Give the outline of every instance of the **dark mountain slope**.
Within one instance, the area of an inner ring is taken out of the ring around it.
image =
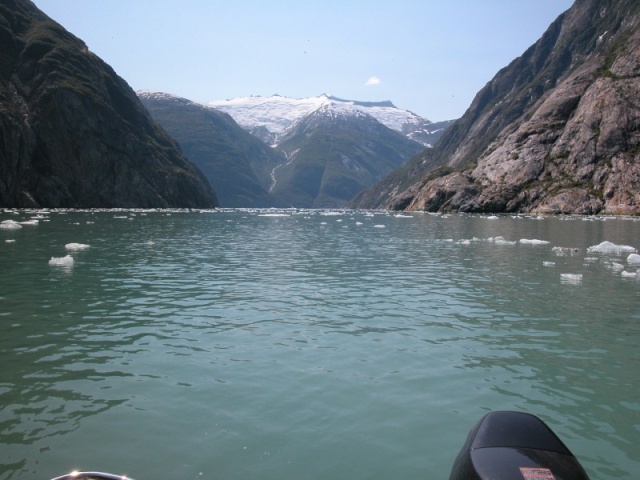
[[[107,65],[89,51],[84,43],[46,16],[27,0],[3,0],[0,9],[0,205],[15,207],[211,207],[217,204],[213,191],[201,173],[182,156],[176,143],[154,123],[129,86]]]
[[[390,178],[360,196],[356,205],[418,210],[443,211],[579,213],[640,213],[640,104],[640,61],[640,3],[632,0],[579,0],[553,23],[538,42],[496,75],[477,95],[464,116],[446,131],[434,149],[416,162],[410,187],[399,186],[398,178]]]
[[[217,110],[200,105],[183,98],[156,92],[138,92],[139,97],[154,119],[168,131],[179,143],[185,155],[201,169],[215,190],[221,207],[263,207],[278,206],[278,200],[268,193],[271,183],[271,171],[278,165],[284,162],[284,155],[266,145],[261,141],[243,129],[228,115]]]
[[[272,190],[287,204],[301,207],[326,208],[342,206],[360,191],[378,181],[385,175],[404,164],[408,158],[423,149],[422,145],[383,125],[371,116],[353,109],[336,109],[326,105],[303,118],[283,137],[278,146],[287,154],[287,162],[274,172],[275,183]]]

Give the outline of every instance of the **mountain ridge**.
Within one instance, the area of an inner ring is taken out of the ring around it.
[[[400,132],[409,138],[426,146],[432,145],[452,121],[432,122],[410,111],[397,108],[391,101],[372,102],[342,99],[331,95],[323,94],[319,96],[298,99],[276,95],[268,97],[239,97],[227,100],[208,101],[203,104],[228,113],[244,128],[271,145],[277,145],[287,129],[292,127],[298,120],[318,109],[329,105],[338,109],[350,107],[371,115],[387,127]]]
[[[409,161],[404,176],[396,172],[352,201],[351,206],[430,211],[567,213],[590,214],[640,214],[640,107],[635,100],[640,97],[640,4],[631,0],[577,0],[571,8],[559,16],[535,44],[499,72],[476,96],[466,113],[448,129],[434,148]]]
[[[175,137],[189,158],[201,168],[218,194],[222,206],[263,206],[317,208],[341,207],[357,193],[375,182],[423,149],[423,145],[388,127],[351,102],[336,102],[316,97],[310,102],[323,103],[316,108],[303,107],[310,112],[300,117],[298,111],[290,114],[286,125],[280,125],[282,134],[278,145],[271,147],[238,125],[230,115],[212,107],[162,92],[139,91],[138,95],[156,121]],[[291,107],[289,100],[281,97],[286,104]]]
[[[0,38],[4,47],[0,50],[0,205],[8,207],[215,207],[217,202],[215,194],[198,169],[183,156],[174,140],[153,122],[131,88],[111,68],[87,48],[86,44],[43,13],[31,2],[24,0],[5,0],[0,6]]]

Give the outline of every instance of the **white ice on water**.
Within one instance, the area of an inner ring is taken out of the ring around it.
[[[550,243],[551,242],[543,240],[535,239],[521,239],[518,241],[522,244],[537,245],[546,245]]]
[[[64,257],[52,257],[48,262],[50,266],[70,267],[74,265],[74,260],[72,256],[68,255]]]
[[[90,248],[90,245],[78,243],[69,243],[65,245],[65,249],[69,251],[81,251],[86,250]]]
[[[14,230],[22,228],[21,224],[13,220],[7,220],[0,222],[0,229],[9,230]]]
[[[579,284],[581,283],[583,278],[582,274],[563,273],[560,275],[562,283],[575,284]]]
[[[640,255],[633,253],[627,257],[627,261],[629,264],[636,265],[640,265]]]
[[[590,253],[614,254],[631,253],[637,253],[637,249],[631,246],[623,245],[618,245],[609,241],[605,241],[595,246],[588,247],[587,251]]]

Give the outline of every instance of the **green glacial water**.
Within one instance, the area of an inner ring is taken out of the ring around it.
[[[547,422],[585,466],[592,479],[640,479],[640,281],[631,248],[640,248],[639,219],[498,217],[289,210],[181,211],[1,211],[0,221],[13,220],[0,228],[0,479],[48,479],[75,469],[109,471],[143,479],[305,480],[330,479],[445,479],[472,425],[489,410],[516,410],[534,413]],[[74,265],[54,265],[49,260],[71,255]],[[68,251],[70,242],[89,246]]]

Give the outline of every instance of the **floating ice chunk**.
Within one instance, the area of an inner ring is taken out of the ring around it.
[[[634,272],[622,271],[621,274],[622,277],[629,278],[636,278],[637,276],[637,272]]]
[[[374,228],[386,228],[386,226],[381,224],[378,224],[374,225]]]
[[[561,277],[561,282],[569,284],[578,284],[582,283],[583,276],[580,274],[563,273],[559,276]]]
[[[549,261],[543,261],[543,266],[548,267],[554,267],[556,265],[555,262]]]
[[[486,217],[486,219],[492,220],[496,220],[500,218],[499,217],[494,215]]]
[[[568,247],[553,247],[552,250],[557,256],[565,256],[569,254],[572,255],[576,254],[580,252],[580,249],[576,248]]]
[[[627,261],[629,264],[636,265],[640,264],[640,255],[633,253],[627,257]]]
[[[5,243],[15,243],[15,239],[7,239],[6,238]]]
[[[86,250],[90,248],[90,245],[78,243],[69,243],[65,245],[65,249],[69,251],[79,251]]]
[[[400,214],[395,214],[397,215],[393,215],[397,218],[414,218],[410,215]]]
[[[516,241],[508,241],[503,238],[505,237],[500,236],[493,238],[494,243],[498,245],[515,245],[516,243]]]
[[[6,220],[0,223],[0,229],[8,230],[12,230],[21,229],[22,225],[17,222],[13,220]]]
[[[550,243],[549,241],[534,239],[521,239],[518,241],[522,244],[539,245],[545,245]]]
[[[64,257],[52,257],[48,262],[50,266],[70,267],[74,265],[74,260],[72,256],[68,255]]]
[[[616,262],[611,262],[609,268],[615,272],[620,272],[624,270],[624,265]]]
[[[265,214],[260,214],[257,216],[262,217],[288,217],[292,216],[290,214],[280,213],[263,213]]]
[[[22,225],[27,225],[36,226],[39,224],[39,220],[35,219],[29,219],[31,220],[26,220],[19,223]]]
[[[622,245],[618,245],[608,241],[605,241],[597,245],[589,247],[587,250],[590,253],[617,254],[626,253],[637,253],[637,249],[631,246]]]

